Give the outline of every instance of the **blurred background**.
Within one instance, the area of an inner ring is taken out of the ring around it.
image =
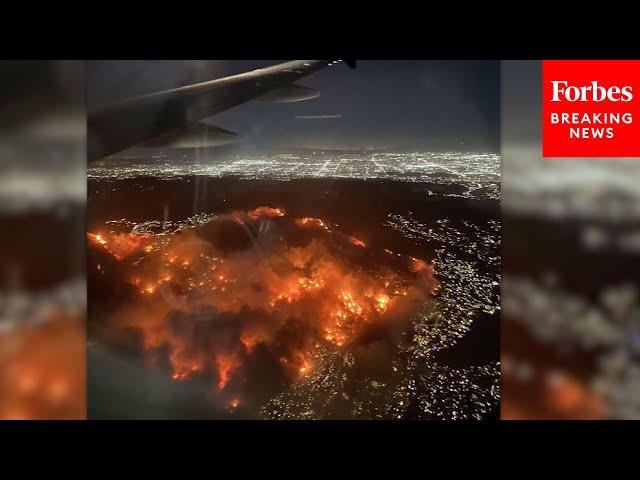
[[[502,200],[503,224],[502,359],[502,419],[563,419],[640,418],[640,308],[638,286],[640,245],[640,163],[637,159],[541,159],[541,61],[503,61],[502,66]],[[86,417],[85,316],[86,306],[85,247],[86,162],[85,157],[85,62],[0,61],[0,96],[3,108],[0,117],[0,300],[0,419],[81,419]]]
[[[501,342],[502,386],[501,418],[506,419],[640,419],[640,310],[638,286],[640,264],[640,161],[630,158],[541,158],[541,61],[502,61],[502,160],[503,265]]]
[[[84,62],[32,61],[2,61],[0,65],[0,204],[0,283],[0,419],[81,419],[86,417],[85,344],[84,328],[86,304],[84,231],[86,194],[85,114]]]

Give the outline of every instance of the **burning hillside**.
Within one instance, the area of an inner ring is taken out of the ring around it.
[[[341,233],[328,221],[310,217],[292,218],[279,208],[260,207],[253,210],[210,217],[195,225],[180,225],[173,228],[151,228],[128,231],[100,231],[87,234],[92,256],[99,261],[89,266],[124,286],[118,310],[107,319],[108,341],[117,343],[134,332],[135,344],[151,363],[170,366],[172,378],[178,381],[200,376],[211,379],[219,389],[225,389],[247,360],[259,350],[266,353],[278,363],[284,375],[292,381],[313,371],[315,351],[321,347],[346,348],[403,322],[426,301],[436,287],[432,267],[423,261],[386,250],[377,251],[369,248],[363,240]]]

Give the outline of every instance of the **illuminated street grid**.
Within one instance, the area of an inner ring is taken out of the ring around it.
[[[469,196],[478,189],[491,190],[490,198],[497,194],[497,186],[500,181],[501,158],[498,154],[482,153],[431,152],[417,153],[384,153],[364,151],[354,152],[309,151],[302,154],[283,154],[271,156],[250,156],[206,163],[191,163],[187,161],[168,161],[162,158],[150,159],[111,158],[96,163],[88,169],[88,178],[93,179],[122,179],[145,176],[167,179],[192,175],[200,175],[214,177],[236,177],[248,180],[288,180],[308,178],[344,178],[370,180],[381,179],[408,182],[423,182],[447,185],[455,184],[468,187]]]
[[[427,224],[404,212],[389,214],[383,226],[395,230],[415,245],[435,246],[434,267],[441,285],[431,302],[412,318],[411,327],[391,349],[394,353],[389,372],[362,377],[355,373],[361,361],[352,350],[325,346],[318,350],[313,371],[265,403],[259,411],[260,417],[274,419],[355,418],[482,419],[497,408],[500,398],[500,362],[495,361],[456,369],[438,361],[439,352],[451,348],[467,335],[476,321],[497,321],[497,313],[500,309],[500,222],[493,220],[478,222],[468,220],[458,221],[443,218]],[[494,154],[438,153],[315,152],[303,154],[288,154],[271,157],[249,157],[210,165],[180,163],[154,162],[136,163],[123,159],[100,162],[89,170],[89,177],[97,179],[123,179],[141,176],[169,179],[192,175],[205,175],[215,177],[238,177],[249,180],[290,180],[306,178],[328,178],[377,179],[445,185],[451,185],[456,193],[429,193],[433,195],[452,195],[473,198],[481,197],[499,199],[500,156]],[[206,222],[209,218],[191,219]],[[148,226],[157,229],[161,224]]]
[[[482,419],[499,404],[500,396],[500,361],[459,369],[440,364],[436,357],[438,352],[452,347],[467,334],[481,313],[493,315],[500,310],[500,223],[494,220],[478,223],[465,220],[459,226],[446,219],[439,220],[432,226],[423,224],[413,218],[391,213],[385,226],[396,230],[416,244],[438,244],[434,266],[441,284],[433,301],[414,317],[412,330],[396,348],[398,353],[391,366],[393,374],[389,377],[366,377],[354,385],[353,370],[358,364],[353,354],[328,348],[319,350],[315,359],[317,363],[314,372],[268,402],[261,410],[262,417],[273,419],[319,419],[328,417],[328,412],[341,411],[346,418],[388,419],[411,418],[422,419]],[[488,265],[491,272],[480,272],[478,265]]]

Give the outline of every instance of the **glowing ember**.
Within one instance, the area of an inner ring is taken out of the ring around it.
[[[366,264],[358,250],[367,246],[357,238],[331,232],[324,221],[309,217],[289,220],[279,208],[261,207],[249,212],[235,212],[225,218],[243,224],[250,222],[277,222],[278,239],[258,248],[248,248],[225,253],[206,236],[217,224],[215,219],[199,228],[182,228],[172,233],[136,235],[132,234],[88,234],[91,245],[100,251],[105,250],[121,262],[126,274],[124,279],[138,295],[112,319],[116,331],[133,329],[140,333],[140,346],[152,358],[165,355],[175,381],[187,380],[196,375],[215,375],[217,388],[223,390],[248,358],[259,350],[273,356],[292,379],[311,374],[315,348],[322,344],[336,349],[355,342],[371,325],[405,320],[419,306],[423,304],[435,287],[432,267],[420,260],[399,255],[372,255]],[[309,227],[308,238],[293,244],[287,243],[288,233]]]
[[[380,313],[384,313],[386,310],[390,300],[389,296],[385,294],[380,295],[376,297],[376,302],[375,306],[376,310]]]
[[[330,228],[320,219],[311,217],[305,217],[294,220],[296,225],[302,228],[319,228],[324,230],[328,232],[331,232]]]
[[[356,246],[363,247],[363,248],[366,247],[366,244],[361,240],[355,237],[351,236],[349,236],[348,239],[350,243]]]
[[[231,373],[241,365],[241,361],[235,353],[229,355],[216,355],[216,363],[218,370],[219,379],[218,384],[218,389],[223,389],[229,381]]]
[[[104,234],[99,234],[87,233],[87,237],[90,243],[96,246],[100,246],[109,253],[117,260],[121,260],[142,248],[143,245],[148,242],[150,237],[148,235],[122,234],[108,236]]]
[[[425,261],[420,260],[413,257],[409,257],[410,261],[410,267],[412,271],[417,272],[428,270],[429,266]]]
[[[284,211],[278,208],[266,207],[259,207],[251,211],[246,214],[253,220],[263,217],[281,217],[285,215]]]

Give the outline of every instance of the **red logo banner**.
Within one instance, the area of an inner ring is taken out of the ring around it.
[[[543,157],[640,157],[640,60],[544,60],[543,65],[542,107],[543,125]]]

